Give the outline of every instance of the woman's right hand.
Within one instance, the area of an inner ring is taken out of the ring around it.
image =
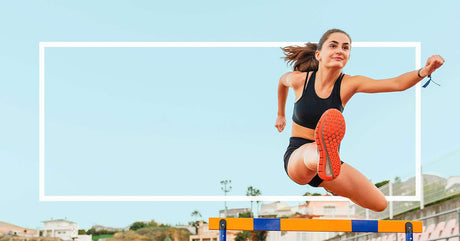
[[[285,116],[281,116],[279,114],[276,120],[275,127],[279,130],[277,131],[282,132],[284,129],[286,125],[286,121]]]

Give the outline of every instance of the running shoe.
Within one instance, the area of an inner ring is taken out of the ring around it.
[[[315,139],[319,153],[318,172],[319,177],[323,180],[329,181],[335,179],[340,174],[341,162],[339,155],[339,151],[341,140],[343,139],[345,132],[345,121],[341,112],[336,109],[328,109],[322,116],[319,121],[315,130]]]

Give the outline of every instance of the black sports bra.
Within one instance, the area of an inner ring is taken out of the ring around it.
[[[294,110],[292,120],[297,124],[311,129],[315,129],[318,122],[324,112],[329,109],[333,108],[337,109],[342,113],[344,108],[343,108],[340,96],[340,90],[342,79],[345,74],[341,73],[337,80],[336,80],[332,91],[329,97],[324,99],[316,95],[315,88],[315,84],[316,70],[311,75],[309,82],[308,79],[309,74],[308,72],[305,81],[302,95],[299,100],[296,101],[294,105]],[[308,85],[305,84],[308,82]]]

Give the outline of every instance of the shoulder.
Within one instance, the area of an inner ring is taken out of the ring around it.
[[[359,92],[360,87],[360,83],[366,82],[365,81],[366,76],[357,75],[353,76],[345,74],[343,77],[341,85],[341,95],[344,100],[345,98],[345,102],[347,102],[352,96],[358,92]]]
[[[367,77],[359,75],[353,76],[345,74],[344,75],[341,84],[340,94],[343,106],[344,105],[345,106],[348,101],[357,93],[360,88],[360,83],[364,82]]]
[[[349,82],[357,82],[365,80],[370,80],[372,79],[365,76],[359,75],[350,76],[352,75],[350,75],[344,74],[344,75],[343,79]]]
[[[374,80],[370,78],[365,76],[359,75],[358,75],[353,76],[345,74],[342,80],[342,82],[346,84],[347,85],[351,86],[355,88],[359,87],[359,85],[365,83],[369,81],[370,81]]]
[[[357,76],[349,76],[347,79],[346,84],[349,88],[349,89],[355,93],[361,92],[366,93],[371,93],[388,92],[397,90],[397,85],[395,85],[394,81],[387,81],[391,79],[379,80],[360,75],[355,75]]]
[[[289,86],[295,88],[300,85],[303,86],[306,76],[307,72],[294,71],[292,72],[288,72],[284,74],[281,77],[281,81],[287,86]]]

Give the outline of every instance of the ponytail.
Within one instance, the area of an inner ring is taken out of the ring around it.
[[[315,53],[317,49],[318,44],[309,42],[302,46],[289,46],[282,48],[282,50],[286,56],[285,55],[284,59],[289,65],[293,65],[293,70],[296,71],[305,72],[314,71],[318,70],[318,66],[319,62],[315,57]]]

